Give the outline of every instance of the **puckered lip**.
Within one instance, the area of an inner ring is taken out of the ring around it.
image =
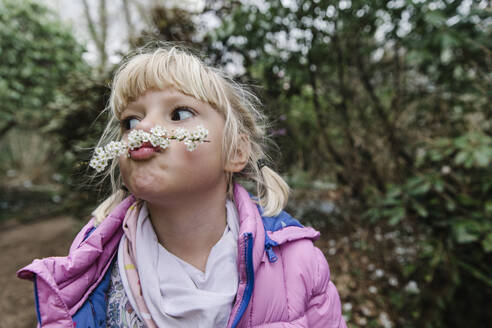
[[[160,147],[156,147],[154,146],[149,142],[144,142],[140,147],[135,150],[137,150],[143,148],[152,148],[159,152],[161,150]]]
[[[132,150],[130,150],[130,158],[133,160],[146,160],[156,155],[154,154],[161,152],[161,148],[153,146],[150,142],[144,142],[140,147]]]

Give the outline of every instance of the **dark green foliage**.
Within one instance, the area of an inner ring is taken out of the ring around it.
[[[415,280],[421,293],[409,295],[405,290],[382,290],[390,302],[392,322],[401,327],[458,327],[462,325],[480,326],[491,319],[491,313],[472,294],[481,290],[483,295],[492,295],[491,240],[492,236],[491,195],[492,178],[491,109],[492,24],[489,7],[481,1],[308,1],[270,1],[261,6],[241,5],[222,17],[223,25],[210,35],[212,59],[222,64],[230,63],[232,57],[220,54],[236,54],[243,62],[246,71],[238,78],[258,84],[267,109],[277,128],[272,131],[281,147],[286,165],[292,173],[300,169],[337,182],[344,194],[337,206],[351,220],[358,217],[383,230],[401,230],[400,239],[406,234],[415,242],[405,245],[414,255],[400,261],[385,259],[386,269],[395,273],[403,285]],[[474,311],[464,311],[468,304]]]
[[[83,49],[75,40],[70,30],[61,24],[54,14],[43,6],[31,1],[24,1],[2,0],[0,4],[0,102],[2,106],[0,113],[0,138],[9,130],[14,127],[33,129],[45,128],[51,123],[51,119],[57,112],[67,110],[58,105],[64,101],[64,87],[74,74],[88,69],[83,62],[81,57]]]
[[[67,208],[81,217],[88,213],[79,213],[80,207],[87,204],[88,195],[79,194],[81,181],[88,180],[79,178],[84,172],[79,169],[87,167],[79,161],[90,156],[88,152],[80,153],[85,148],[92,147],[97,137],[88,129],[104,107],[104,102],[100,97],[104,92],[103,82],[94,81],[91,75],[91,69],[82,59],[83,48],[75,39],[71,30],[62,24],[59,17],[45,7],[33,1],[24,1],[0,0],[0,146],[4,154],[0,167],[3,176],[6,170],[14,176],[2,182],[2,187],[9,189],[0,200],[3,208],[8,209],[3,217],[27,217],[32,218],[55,213]],[[26,158],[32,162],[38,158],[37,165],[24,165],[18,161]],[[42,207],[37,204],[38,200],[54,198],[56,202],[49,201]],[[13,201],[14,197],[8,195],[21,195],[19,201]],[[37,149],[34,140],[39,144]],[[56,178],[56,182],[52,177],[52,173]],[[46,193],[44,198],[39,195]]]
[[[109,113],[104,111],[110,95],[109,80],[101,80],[88,76],[80,75],[68,88],[66,107],[71,110],[62,112],[54,118],[50,134],[58,136],[64,159],[59,168],[66,178],[64,182],[67,193],[69,206],[67,206],[69,212],[78,218],[84,218],[90,214],[95,205],[110,194],[109,180],[102,183],[99,177],[93,179],[93,173],[88,166],[94,148],[106,125]]]
[[[492,242],[492,205],[490,196],[492,192],[492,138],[484,133],[473,131],[454,138],[441,138],[431,141],[420,148],[416,163],[417,175],[411,176],[402,185],[392,185],[387,192],[368,213],[368,218],[377,221],[386,220],[389,225],[409,225],[419,232],[420,241],[414,246],[418,251],[413,261],[399,268],[404,278],[420,282],[423,293],[415,305],[415,300],[396,299],[395,305],[402,310],[414,307],[422,325],[429,323],[433,326],[460,326],[464,320],[479,322],[492,319],[490,311],[480,311],[480,306],[473,295],[479,291],[481,295],[492,296]],[[453,309],[465,309],[471,300],[478,306],[473,312],[454,311]]]

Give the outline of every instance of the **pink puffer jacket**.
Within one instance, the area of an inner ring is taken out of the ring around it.
[[[313,245],[313,241],[319,237],[319,233],[310,227],[303,227],[283,211],[278,217],[261,217],[258,208],[244,188],[236,183],[234,191],[234,199],[239,215],[240,225],[238,254],[239,284],[235,302],[227,327],[262,327],[266,328],[297,327],[343,328],[347,326],[342,317],[340,299],[335,286],[330,280],[329,267],[321,251]],[[132,195],[117,206],[95,230],[91,220],[76,237],[67,257],[53,257],[35,261],[18,272],[20,278],[33,279],[35,283],[38,318],[42,327],[75,327],[74,317],[78,310],[86,303],[100,283],[115,255],[118,243],[122,235],[121,223],[129,206],[136,200]],[[105,313],[105,309],[101,309],[99,313]]]

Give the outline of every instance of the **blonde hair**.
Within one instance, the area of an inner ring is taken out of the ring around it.
[[[260,169],[257,164],[258,160],[267,158],[264,149],[269,141],[265,134],[264,117],[258,109],[259,99],[245,87],[238,84],[219,70],[208,66],[201,60],[187,50],[174,45],[160,43],[157,48],[153,46],[147,46],[139,49],[128,56],[116,72],[112,84],[109,103],[106,109],[110,111],[110,119],[98,143],[98,147],[121,137],[121,130],[118,123],[126,106],[149,90],[161,90],[170,86],[185,94],[207,103],[225,117],[223,141],[223,153],[226,160],[236,153],[242,137],[249,142],[251,149],[246,167],[240,173],[228,174],[228,197],[232,199],[232,184],[236,178],[244,178],[255,182],[259,204],[263,207],[263,215],[270,216],[278,214],[285,206],[288,200],[289,188],[285,181],[270,167],[264,166]],[[97,222],[102,221],[114,206],[118,204],[126,195],[122,188],[122,179],[118,172],[117,160],[113,160],[105,175],[110,177],[113,194],[100,205],[93,213]]]

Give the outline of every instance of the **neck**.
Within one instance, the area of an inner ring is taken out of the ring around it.
[[[204,272],[209,253],[212,248],[219,240],[223,235],[226,225],[226,207],[225,209],[226,195],[225,190],[220,189],[214,192],[201,193],[193,195],[188,194],[179,201],[175,200],[172,202],[163,203],[159,202],[147,202],[147,206],[152,224],[160,244],[170,252]]]

